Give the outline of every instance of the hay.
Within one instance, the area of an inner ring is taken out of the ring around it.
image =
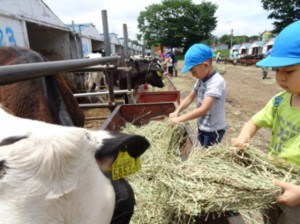
[[[127,123],[123,132],[144,135],[151,143],[151,147],[142,157],[143,164],[141,170],[128,178],[135,192],[137,204],[131,223],[193,223],[193,216],[197,216],[200,212],[209,213],[215,212],[219,214],[225,211],[235,211],[239,210],[250,211],[255,209],[260,210],[266,208],[275,203],[277,196],[281,193],[281,189],[274,186],[273,182],[274,178],[291,182],[299,177],[300,169],[286,162],[267,155],[262,152],[251,147],[243,151],[221,144],[206,150],[195,146],[186,161],[182,161],[180,144],[184,138],[185,129],[183,125],[178,125],[171,127],[168,121],[153,121],[143,127],[137,127]]]

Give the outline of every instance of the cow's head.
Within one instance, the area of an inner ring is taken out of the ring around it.
[[[115,194],[110,181],[103,174],[99,169],[96,158],[105,170],[109,168],[119,154],[120,151],[125,152],[133,158],[139,157],[149,146],[149,142],[142,136],[111,133],[104,131],[91,131],[83,128],[65,127],[16,117],[9,114],[0,108],[0,207],[1,223],[42,223],[46,220],[50,223],[99,223],[99,219],[104,223],[110,223],[114,209],[115,201]]]
[[[161,65],[158,60],[158,59],[155,58],[150,60],[146,60],[142,63],[146,63],[148,68],[147,69],[146,77],[145,78],[145,82],[155,87],[159,87],[160,88],[164,87],[163,79],[163,75],[164,71]]]

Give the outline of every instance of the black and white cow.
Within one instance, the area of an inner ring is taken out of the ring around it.
[[[86,73],[85,85],[87,89],[87,92],[90,92],[94,86],[96,91],[100,90],[101,80],[105,80],[104,82],[107,90],[108,86],[106,82],[106,76],[109,76],[113,77],[115,87],[120,90],[124,90],[128,89],[127,82],[127,73],[130,77],[130,81],[131,89],[137,90],[138,87],[143,84],[149,84],[155,87],[161,88],[164,87],[163,79],[163,75],[164,71],[158,59],[155,58],[151,59],[139,59],[131,58],[127,60],[123,60],[117,65],[120,67],[124,67],[131,68],[131,70],[127,72],[127,71],[115,69],[115,70],[100,72],[90,72]],[[91,54],[86,57],[92,58],[95,57],[101,57],[101,54]],[[128,102],[127,95],[124,95],[126,103]]]
[[[60,126],[39,121],[15,117],[0,108],[0,210],[1,224],[22,224],[26,223],[35,224],[45,223],[60,224],[86,223],[91,224],[108,224],[113,222],[112,218],[115,206],[115,191],[109,179],[100,171],[97,162],[105,169],[109,169],[120,151],[126,150],[131,157],[137,158],[149,147],[149,143],[144,137],[137,135],[116,134],[105,131],[92,131],[82,128]]]
[[[92,90],[96,92],[98,92],[101,88],[101,86],[102,82],[106,89],[108,89],[108,86],[106,80],[105,73],[102,71],[96,71],[92,72],[85,72],[84,75],[84,86],[87,92],[92,92]],[[90,53],[84,58],[101,58],[102,56],[102,54],[98,53]],[[98,96],[97,99],[99,102],[103,102],[104,101],[101,96]],[[90,102],[92,102],[92,98],[90,96]]]
[[[163,84],[162,76],[164,71],[158,60],[154,58],[150,60],[148,59],[143,60],[139,59],[136,60],[131,58],[131,59],[124,61],[121,66],[131,67],[132,68],[129,72],[131,80],[131,88],[135,89],[140,85],[145,84],[149,84],[155,87],[159,87],[160,88],[164,87],[164,82]],[[127,72],[125,71],[119,70],[121,71],[117,71],[117,75],[118,85],[120,89],[127,89]]]
[[[17,116],[66,126],[73,126],[82,127],[84,124],[84,115],[61,73],[41,78],[38,78],[6,85],[0,86],[0,103]],[[116,200],[116,204],[112,222],[114,224],[128,224],[132,214],[133,214],[135,201],[134,194],[132,189],[125,179],[121,179],[117,180],[110,180],[115,190]],[[37,52],[25,48],[15,47],[0,47],[0,65],[9,65],[30,63],[43,62],[48,61],[45,57]]]
[[[162,79],[162,75],[164,71],[158,59],[152,58],[154,59],[137,59],[131,58],[127,60],[120,62],[119,67],[126,67],[132,69],[128,72],[131,80],[131,88],[136,89],[140,85],[145,84],[149,84],[155,87],[161,88],[165,86]],[[104,79],[106,83],[104,72],[86,72],[86,81],[85,85],[88,92],[90,91],[94,85],[98,91],[100,88],[100,83],[101,79]],[[112,70],[113,72],[107,75],[112,75],[114,80],[114,84],[121,89],[127,89],[127,71],[121,70]],[[88,58],[94,58],[101,57],[101,54],[97,54],[93,53],[86,56]],[[107,88],[107,84],[105,83],[105,84]]]
[[[163,88],[164,86],[163,79],[163,75],[164,71],[158,59],[143,59],[145,60],[129,58],[131,59],[125,61],[121,63],[121,66],[129,67],[132,69],[128,73],[130,77],[130,84],[132,89],[137,93],[139,86],[145,84],[149,84],[154,87]],[[127,82],[127,71],[122,70],[118,70],[113,72],[114,79],[116,79],[117,87],[122,90],[128,89]],[[125,103],[128,103],[128,98],[127,94],[124,95]]]

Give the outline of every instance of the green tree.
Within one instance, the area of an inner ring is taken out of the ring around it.
[[[163,0],[161,4],[153,4],[147,7],[145,11],[141,11],[138,20],[138,27],[141,33],[139,36],[143,36],[148,47],[153,46],[160,46],[183,47],[184,51],[194,43],[209,39],[211,37],[211,33],[216,27],[217,20],[215,16],[217,5],[210,2],[203,1],[201,4],[195,4],[190,0]]]
[[[226,34],[222,36],[219,40],[220,43],[223,43],[228,45],[229,46],[230,46],[231,40],[231,35],[226,35]]]
[[[298,0],[261,0],[264,9],[268,11],[270,11],[270,13],[268,17],[270,19],[274,19],[275,21],[273,22],[274,28],[273,32],[275,33],[279,33],[282,29],[291,23],[300,19],[300,1]]]
[[[210,36],[208,39],[201,41],[201,42],[206,44],[209,45],[219,44],[220,42],[219,43],[219,38],[217,36],[211,35]]]

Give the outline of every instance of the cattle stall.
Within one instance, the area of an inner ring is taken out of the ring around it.
[[[71,34],[70,30],[64,24],[51,10],[43,1],[38,1],[26,0],[19,4],[14,1],[5,0],[1,1],[0,18],[0,28],[4,34],[1,40],[0,46],[17,46],[29,48],[41,53],[50,60],[74,59],[78,52],[74,52],[75,48],[69,46],[74,45],[75,38]]]
[[[116,63],[119,59],[119,57],[102,57],[104,58],[82,59],[64,60],[58,61],[54,61],[34,63],[29,64],[9,65],[0,67],[0,85],[3,85],[26,80],[50,75],[57,72],[62,72],[81,71],[79,70],[85,71],[94,70],[98,68],[107,70],[120,69],[126,70],[128,68],[118,68],[114,65],[108,63]],[[87,122],[89,125],[92,121],[99,120],[98,126],[93,129],[98,129],[99,127],[119,102],[115,102],[114,97],[115,94],[132,94],[132,91],[128,90],[119,90],[114,92],[112,83],[110,83],[110,90],[100,93],[89,93],[77,94],[78,97],[82,96],[97,95],[102,94],[109,95],[109,103],[97,104],[82,104],[81,106],[84,112],[87,116]],[[88,110],[88,108],[93,108],[92,110]],[[98,64],[106,64],[104,65],[96,65]],[[107,109],[100,109],[105,108]],[[93,113],[90,115],[88,114]]]
[[[104,35],[99,33],[95,26],[91,23],[78,24],[72,21],[72,24],[64,24],[42,0],[24,0],[22,4],[18,4],[18,0],[2,0],[0,10],[0,30],[2,34],[0,41],[0,46],[17,46],[29,48],[44,55],[48,60],[52,61],[84,58],[88,54],[94,52],[99,52],[106,48]],[[74,88],[71,90],[77,94],[79,90],[83,85],[83,73],[72,71],[65,76]],[[106,41],[110,42],[109,47],[114,49],[111,53],[121,55],[123,47],[116,36],[109,35],[110,39]],[[113,96],[110,92],[110,101],[113,101]],[[125,42],[129,41],[125,38]],[[108,29],[108,24],[105,25]],[[111,92],[113,90],[107,90]]]
[[[0,41],[0,46],[15,46],[26,47],[36,51],[42,54],[50,60],[61,60],[83,58],[86,54],[98,51],[104,47],[104,42],[94,25],[90,23],[82,24],[75,24],[72,20],[72,24],[64,24],[42,0],[24,0],[20,5],[18,0],[1,0],[0,15],[0,29],[3,34]]]

